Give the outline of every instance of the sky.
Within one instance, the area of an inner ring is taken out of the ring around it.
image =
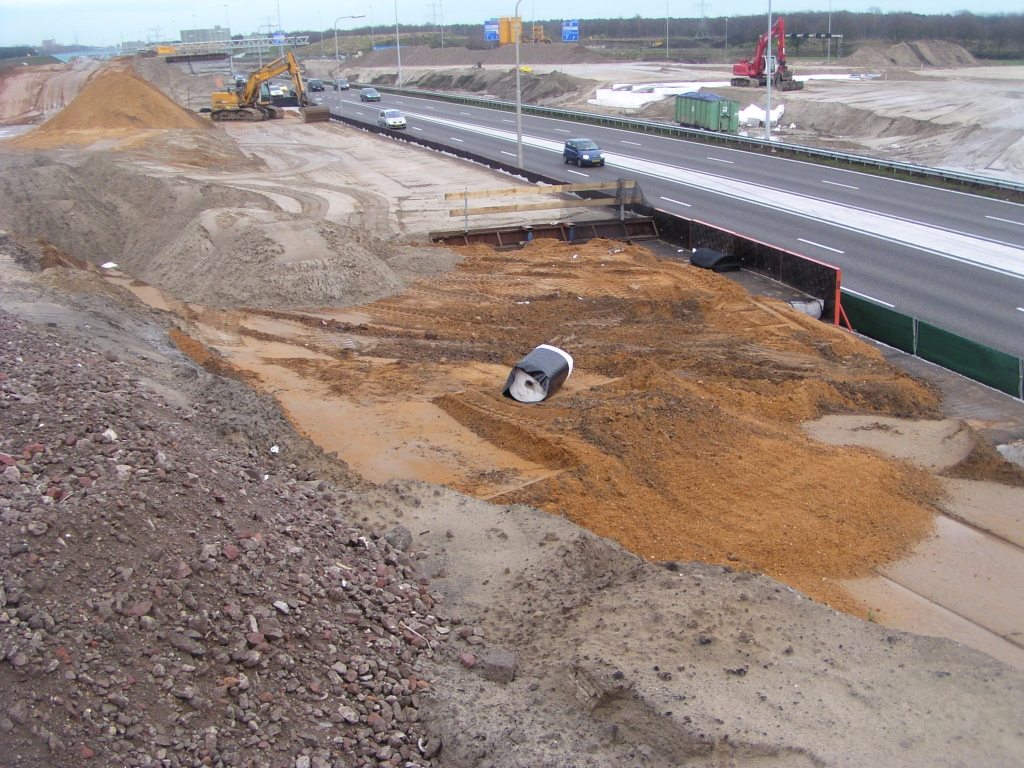
[[[481,23],[488,18],[514,15],[515,2],[508,0],[481,3],[477,0],[385,0],[333,3],[304,0],[255,0],[220,2],[193,0],[163,3],[144,0],[0,0],[0,46],[27,45],[40,46],[42,39],[54,39],[61,45],[109,46],[132,40],[179,39],[179,30],[229,25],[233,34],[256,32],[259,26],[277,22],[279,12],[282,27],[287,31],[330,29],[337,16],[365,15],[363,19],[340,20],[338,29],[369,25],[372,19],[374,27],[394,25],[396,10],[401,24],[450,23]],[[635,0],[624,14],[622,0],[587,0],[521,0],[520,15],[525,21],[585,18],[608,18],[641,16],[655,18],[674,17],[693,18],[700,14],[696,0]],[[967,7],[975,14],[1021,13],[1021,0],[986,0],[970,4],[963,0],[862,0],[863,4],[851,5],[838,0],[771,0],[773,13],[820,10],[864,12],[877,6],[883,12],[954,13]],[[707,0],[704,13],[711,18],[767,13],[769,0]]]

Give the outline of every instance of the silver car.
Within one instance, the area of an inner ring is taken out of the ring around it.
[[[405,117],[400,111],[392,109],[387,109],[380,112],[378,118],[378,125],[383,128],[390,129],[403,129],[407,127],[407,122]]]

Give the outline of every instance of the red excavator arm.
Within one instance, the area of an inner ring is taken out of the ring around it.
[[[785,91],[802,88],[803,84],[793,80],[786,64],[785,39],[785,23],[783,17],[779,17],[768,32],[764,33],[759,39],[752,59],[741,59],[733,65],[733,73],[732,86],[765,85],[770,74],[773,78],[773,82],[782,86]],[[772,40],[777,42],[777,51],[773,56],[772,49]]]

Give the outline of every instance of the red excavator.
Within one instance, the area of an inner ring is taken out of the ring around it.
[[[786,63],[785,42],[785,18],[779,17],[771,29],[760,37],[752,59],[742,59],[733,65],[733,76],[730,84],[737,87],[766,86],[769,74],[772,78],[772,85],[780,90],[787,91],[804,89],[803,82],[795,80]],[[772,39],[777,40],[777,54],[772,56]]]

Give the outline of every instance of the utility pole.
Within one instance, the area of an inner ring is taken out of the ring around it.
[[[666,61],[669,57],[669,4],[668,0],[666,0],[665,34],[665,41]]]
[[[400,48],[400,37],[398,15],[398,9],[397,0],[395,0],[394,7],[395,5],[395,17],[396,39],[397,64],[398,68],[398,87],[402,88],[402,74]]]
[[[283,33],[283,30],[281,22],[280,8],[280,4],[279,0],[278,0],[277,5],[277,30]],[[284,58],[285,54],[284,47],[284,37],[282,33],[280,48],[280,57]]]
[[[830,0],[829,5],[828,29],[827,50],[827,61],[830,62],[831,48],[831,36],[832,4],[831,0]]]
[[[706,11],[711,9],[711,4],[703,0],[700,1],[693,6],[699,11],[699,19],[697,33],[697,38],[702,39],[708,38],[709,36],[706,23]]]
[[[523,165],[522,134],[522,112],[520,56],[521,23],[519,19],[518,9],[522,0],[517,0],[512,21],[515,35],[516,91],[516,124],[517,146],[517,167],[522,169]]]

